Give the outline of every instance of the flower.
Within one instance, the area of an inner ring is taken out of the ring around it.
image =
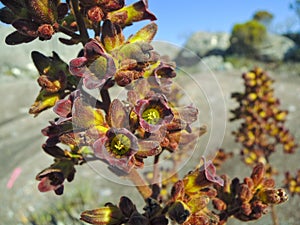
[[[53,190],[57,195],[59,195],[63,194],[64,187],[63,183],[66,178],[70,183],[74,178],[75,172],[76,172],[74,166],[74,162],[66,158],[61,158],[63,159],[57,159],[57,161],[52,165],[49,168],[45,169],[39,173],[35,178],[39,181],[38,188],[40,192],[45,192]]]
[[[79,57],[70,61],[70,71],[74,76],[82,77],[85,85],[88,89],[100,88],[104,85],[106,81],[113,77],[116,71],[116,67],[113,58],[109,54],[105,53],[104,49],[99,42],[95,40],[92,40],[86,44],[84,48],[84,57]]]
[[[131,171],[135,164],[135,160],[134,156],[137,152],[139,150],[137,137],[133,135],[130,131],[125,128],[110,128],[106,133],[105,137],[100,138],[94,143],[93,147],[95,155],[101,159],[106,160],[110,166],[115,167],[127,173]]]
[[[189,225],[194,224],[196,225],[209,224],[202,221],[211,221],[213,225],[218,223],[218,219],[207,207],[211,198],[215,198],[217,193],[216,193],[215,189],[211,189],[206,186],[199,187],[191,193],[190,187],[186,185],[185,178],[182,180],[178,180],[173,186],[171,191],[171,195],[172,199],[168,204],[168,214],[170,218],[180,224]],[[190,174],[186,175],[189,176]]]
[[[107,80],[112,79],[120,86],[127,86],[133,81],[138,79],[144,76],[148,70],[154,70],[149,64],[157,66],[158,54],[153,51],[153,47],[149,44],[153,38],[157,30],[157,25],[153,23],[147,25],[141,29],[135,34],[129,37],[126,42],[120,26],[109,20],[104,20],[102,27],[102,34],[100,39],[93,39],[85,45],[84,52],[84,56],[73,59],[70,63],[70,70],[73,75],[84,78],[83,79],[84,84],[88,89],[101,88]]]
[[[49,146],[53,146],[60,142],[68,145],[85,146],[92,146],[93,142],[97,140],[99,137],[104,136],[108,128],[103,114],[100,109],[94,108],[85,102],[84,103],[84,98],[81,94],[79,90],[78,90],[71,93],[68,99],[64,99],[57,101],[53,109],[56,114],[60,116],[57,120],[50,122],[50,126],[43,129],[42,132],[44,135],[49,137],[45,143]]]
[[[161,126],[167,124],[171,122],[174,116],[174,115],[171,109],[168,105],[168,103],[164,95],[159,94],[155,94],[145,99],[138,100],[135,106],[132,111],[133,115],[130,116],[133,117],[137,114],[137,118],[139,126],[147,132],[153,133],[154,132],[159,130]]]
[[[224,180],[217,175],[216,174],[216,169],[211,160],[207,161],[206,161],[204,157],[202,157],[203,163],[203,165],[199,168],[191,172],[187,175],[186,175],[183,180],[186,194],[187,193],[191,193],[189,194],[195,193],[204,188],[210,185],[215,184],[222,186],[224,185]]]

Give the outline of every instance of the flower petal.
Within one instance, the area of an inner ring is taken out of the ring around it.
[[[66,99],[62,99],[62,100],[57,101],[53,109],[54,112],[58,115],[65,118],[68,117],[68,116],[71,112],[72,107],[72,103],[70,99],[64,100]]]
[[[38,37],[35,37],[24,35],[17,31],[16,31],[10,34],[6,37],[5,42],[8,45],[15,45],[24,43],[28,43],[32,41]]]
[[[158,25],[152,22],[141,29],[135,34],[129,37],[127,41],[131,43],[135,42],[144,41],[150,43],[154,37],[157,31]]]
[[[119,99],[114,99],[110,105],[108,116],[108,122],[111,127],[120,128],[129,126],[128,116],[122,103]]]
[[[85,73],[85,72],[87,69],[86,65],[87,63],[87,58],[85,57],[80,57],[75,59],[74,59],[70,61],[70,69],[69,69],[72,74],[76,76],[83,77]]]

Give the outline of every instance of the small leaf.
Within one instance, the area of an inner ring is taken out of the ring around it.
[[[50,155],[56,158],[64,158],[66,157],[64,151],[60,148],[56,146],[50,146],[52,147],[45,145],[47,144],[45,144],[44,143],[42,147],[45,152]]]
[[[23,9],[24,11],[25,5],[23,0],[22,1],[16,0],[1,0],[1,3],[9,8],[13,13],[18,15],[19,14],[20,14]]]
[[[45,74],[45,70],[50,67],[50,59],[48,57],[37,51],[33,51],[31,54],[31,56],[35,66],[39,72],[39,74]]]
[[[0,11],[0,21],[7,24],[12,24],[15,19],[17,18],[13,13],[8,7],[3,7],[5,8],[1,8]]]
[[[67,45],[74,45],[79,43],[80,41],[80,40],[72,38],[70,39],[63,38],[59,38],[59,41],[64,44]]]
[[[37,38],[36,37],[26,36],[22,34],[17,31],[14,32],[10,34],[6,37],[5,42],[8,45],[15,45],[25,43],[27,43],[32,41]]]

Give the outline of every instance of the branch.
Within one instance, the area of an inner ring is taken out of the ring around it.
[[[79,7],[78,0],[71,0],[71,4],[73,9],[76,20],[80,35],[82,44],[84,45],[88,42],[89,38],[89,36],[86,28],[85,23],[82,16],[79,11]]]

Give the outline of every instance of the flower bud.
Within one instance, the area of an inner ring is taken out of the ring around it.
[[[181,201],[177,201],[173,203],[172,204],[168,210],[168,214],[171,220],[173,220],[180,224],[184,223],[188,218],[191,214],[190,210],[186,204]]]
[[[117,207],[113,205],[106,205],[108,206],[97,209],[84,211],[81,215],[81,220],[95,225],[110,225],[121,224],[124,218],[124,217],[120,209]]]

